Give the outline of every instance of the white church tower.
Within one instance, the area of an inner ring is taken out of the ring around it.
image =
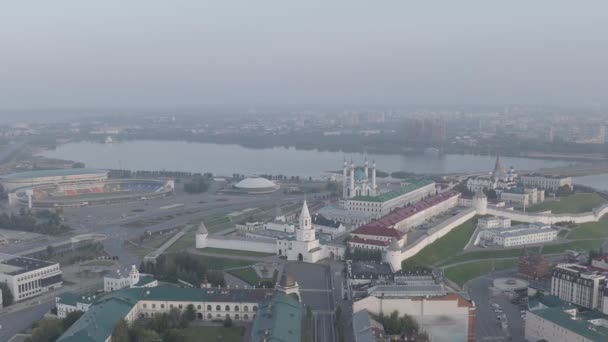
[[[306,201],[304,201],[302,209],[299,218],[299,225],[296,231],[296,237],[297,241],[312,241],[316,240],[315,231],[312,224],[312,219]]]

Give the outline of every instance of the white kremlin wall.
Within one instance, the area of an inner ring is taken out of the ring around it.
[[[501,209],[493,207],[487,207],[487,214],[495,216],[499,216],[509,218],[512,220],[529,223],[534,223],[538,222],[546,224],[554,224],[560,222],[572,222],[577,224],[591,222],[596,222],[608,212],[608,204],[604,204],[590,212],[575,214],[560,214],[544,213],[526,212],[511,210]]]
[[[276,241],[273,239],[261,239],[249,238],[231,237],[203,236],[200,234],[196,234],[196,249],[211,247],[209,248],[216,248],[234,250],[276,254]]]
[[[464,223],[475,216],[477,212],[475,208],[469,208],[441,223],[428,231],[427,235],[422,236],[409,245],[404,249],[395,253],[390,251],[385,254],[386,261],[390,264],[394,272],[401,270],[401,262],[415,255],[425,247],[431,244],[448,233],[453,229]]]

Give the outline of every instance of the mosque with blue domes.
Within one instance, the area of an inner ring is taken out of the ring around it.
[[[345,200],[360,196],[376,196],[377,191],[376,176],[376,164],[373,162],[370,169],[369,164],[366,158],[363,167],[355,166],[351,159],[350,166],[345,159],[343,166],[343,187],[344,185],[343,193],[343,197]]]

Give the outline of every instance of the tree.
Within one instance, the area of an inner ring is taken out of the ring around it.
[[[168,342],[183,342],[187,340],[186,336],[182,331],[174,329],[167,331],[164,336],[163,341]]]
[[[53,246],[52,245],[48,245],[46,248],[47,256],[50,257],[54,255],[55,251]]]
[[[223,324],[223,325],[225,328],[229,328],[232,327],[233,323],[231,318],[228,316],[224,319]]]
[[[79,310],[78,310],[68,313],[66,316],[62,321],[62,327],[64,331],[66,330],[76,322],[76,321],[85,313]]]
[[[181,314],[180,310],[176,308],[171,308],[168,314],[168,318],[169,328],[176,328],[179,326],[181,318]]]
[[[188,324],[195,320],[196,316],[196,311],[195,313],[194,305],[190,304],[186,307],[186,309],[182,315],[182,319],[185,323],[186,326],[188,326]]]
[[[304,342],[313,342],[314,340],[314,327],[313,316],[311,308],[308,304],[306,307],[305,335],[304,338]]]
[[[59,319],[53,318],[48,318],[40,321],[37,327],[32,331],[31,342],[52,342],[59,338],[63,332],[63,328],[62,323]]]
[[[121,318],[116,324],[113,330],[111,338],[112,342],[130,342],[130,335],[129,328],[127,322],[124,318]]]
[[[12,304],[13,304],[14,298],[12,293],[10,289],[6,283],[2,282],[0,282],[0,289],[2,292],[2,303],[4,306],[8,306]]]
[[[81,162],[77,162],[72,164],[72,168],[85,168],[85,164]]]

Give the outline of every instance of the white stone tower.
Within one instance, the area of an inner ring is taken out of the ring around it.
[[[140,278],[140,274],[136,266],[134,265],[132,265],[132,267],[129,273],[130,285],[130,287],[132,287],[136,285],[139,282]]]
[[[392,272],[397,272],[402,269],[401,262],[401,248],[397,239],[394,236],[385,254],[386,262],[390,265]]]
[[[196,243],[196,248],[205,248],[207,247],[208,235],[208,231],[204,223],[202,221],[198,229],[195,237]]]
[[[477,215],[485,215],[487,212],[487,198],[485,194],[482,190],[478,190],[473,197],[472,202],[472,206],[476,211]]]
[[[296,231],[296,237],[297,241],[313,241],[316,239],[315,234],[315,230],[312,225],[311,216],[308,209],[306,200],[305,199],[299,218],[299,225]]]

